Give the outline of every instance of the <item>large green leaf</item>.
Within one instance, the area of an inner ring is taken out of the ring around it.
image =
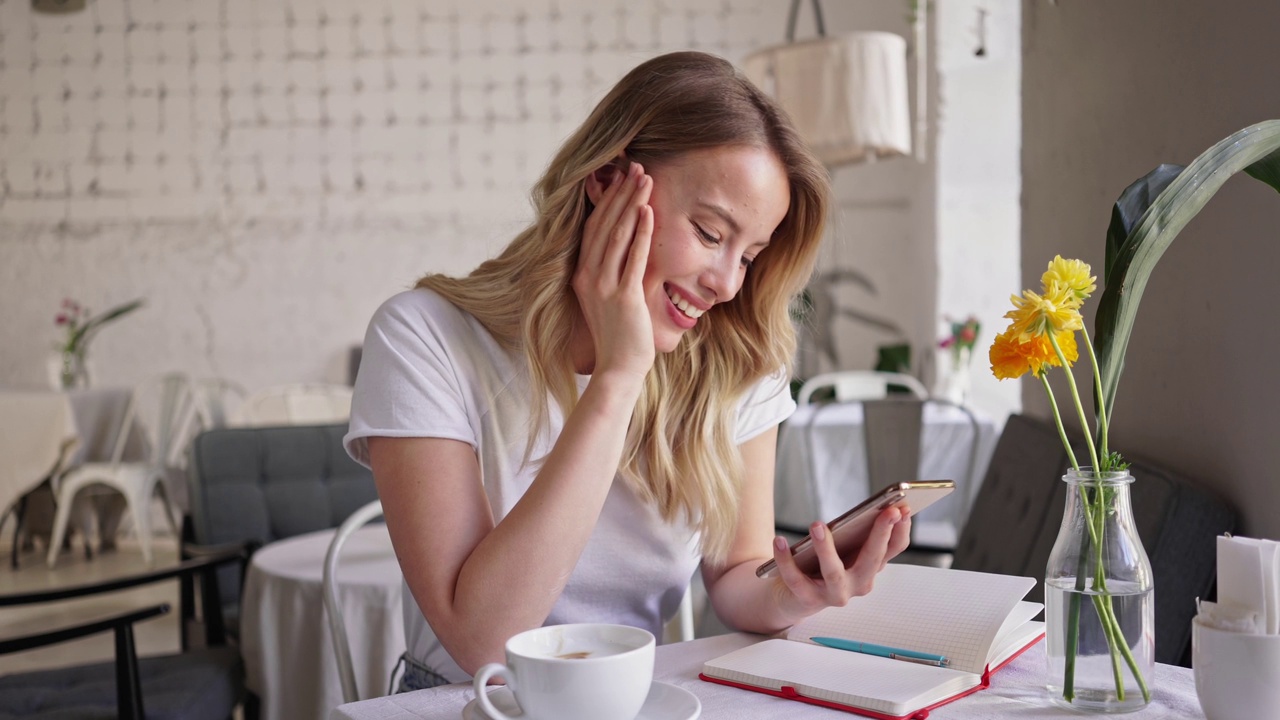
[[[1217,143],[1180,172],[1173,166],[1162,166],[1130,186],[1116,203],[1108,233],[1104,282],[1105,288],[1098,305],[1095,321],[1095,344],[1108,417],[1112,414],[1125,354],[1141,298],[1155,265],[1176,236],[1230,177],[1242,169],[1280,192],[1280,120],[1269,120],[1245,128]]]

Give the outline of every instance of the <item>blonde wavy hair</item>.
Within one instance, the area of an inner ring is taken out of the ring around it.
[[[754,260],[735,299],[715,306],[708,320],[697,324],[671,353],[660,354],[647,377],[630,423],[619,471],[642,500],[652,504],[666,521],[684,520],[699,530],[702,553],[713,562],[725,559],[736,529],[743,464],[735,439],[736,406],[746,390],[765,377],[790,368],[797,338],[787,308],[811,276],[827,212],[830,180],[781,109],[724,59],[698,52],[678,52],[654,58],[633,69],[599,103],[581,127],[564,143],[531,193],[536,219],[495,258],[484,262],[463,279],[430,273],[416,284],[435,291],[479,320],[501,344],[526,356],[533,407],[530,449],[549,424],[548,394],[568,417],[579,395],[567,348],[581,309],[570,282],[576,266],[584,222],[592,209],[584,184],[590,173],[622,157],[652,168],[692,150],[725,146],[767,148],[781,161],[789,180],[790,206],[769,247]]]

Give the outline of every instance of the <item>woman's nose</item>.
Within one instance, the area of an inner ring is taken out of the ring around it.
[[[739,269],[741,267],[740,262],[727,254],[719,258],[703,272],[702,283],[708,290],[714,293],[716,302],[725,302],[731,300],[741,287],[742,279]]]

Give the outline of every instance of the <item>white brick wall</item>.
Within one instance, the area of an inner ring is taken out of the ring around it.
[[[522,3],[480,0],[90,0],[86,11],[66,17],[33,15],[27,0],[0,0],[0,306],[0,386],[43,383],[43,363],[58,335],[51,320],[63,296],[73,296],[98,309],[136,297],[148,298],[148,308],[104,332],[91,348],[99,383],[123,385],[171,368],[230,377],[252,388],[276,382],[343,378],[346,348],[359,340],[375,305],[428,269],[462,273],[499,249],[528,220],[527,190],[557,145],[620,74],[649,56],[674,49],[701,48],[737,60],[752,48],[780,40],[787,4],[765,0],[540,0]]]

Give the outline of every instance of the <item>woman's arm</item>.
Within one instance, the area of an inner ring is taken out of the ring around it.
[[[518,632],[542,625],[559,597],[593,529],[615,476],[638,389],[596,377],[586,390],[535,481],[503,520],[495,526],[474,451],[468,444],[451,439],[369,437],[369,453],[388,528],[410,591],[441,643],[463,670],[471,674],[486,662],[501,660],[504,641]]]
[[[826,607],[845,605],[849,598],[870,593],[876,575],[890,559],[906,548],[910,535],[910,518],[894,507],[881,512],[866,543],[848,569],[837,553],[833,541],[822,522],[815,522],[810,529],[822,571],[822,579],[809,578],[799,571],[785,541],[775,535],[774,522],[773,491],[777,427],[740,445],[747,474],[744,479],[738,526],[727,561],[720,565],[703,564],[703,576],[710,600],[721,620],[740,630],[773,634]],[[758,578],[754,570],[770,558],[776,559],[780,570],[774,577]]]
[[[641,285],[653,228],[653,215],[648,203],[652,181],[637,164],[624,176],[610,168],[604,175],[612,179],[586,223],[573,284],[593,346],[593,376],[566,421],[532,484],[501,522],[495,524],[473,448],[461,441],[433,438],[368,438],[369,457],[390,534],[409,588],[443,647],[465,672],[473,673],[484,663],[502,659],[504,642],[515,633],[542,625],[565,587],[593,530],[619,467],[631,416],[655,355],[653,332]]]

